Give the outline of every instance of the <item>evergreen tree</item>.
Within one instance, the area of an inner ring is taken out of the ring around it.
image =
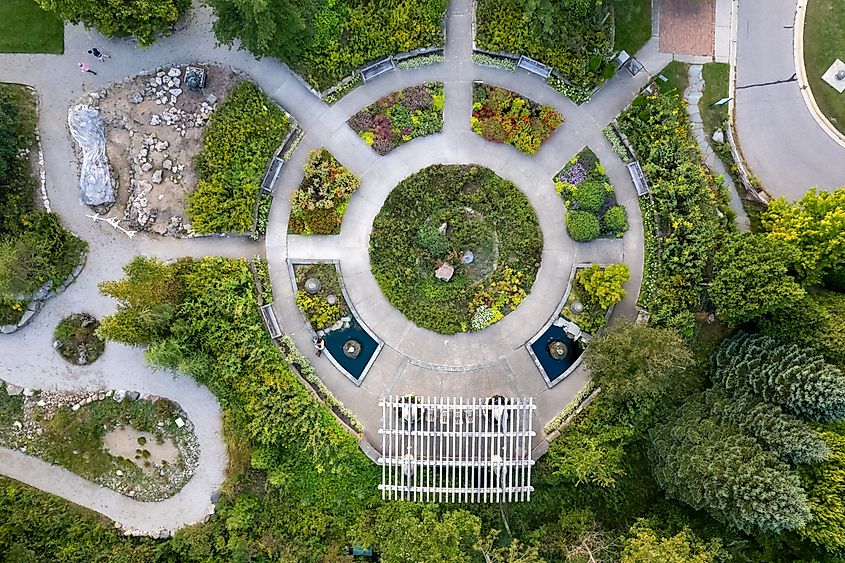
[[[766,336],[740,333],[734,337],[723,342],[714,355],[712,379],[730,391],[750,392],[769,402],[779,405],[792,414],[820,422],[831,422],[845,418],[845,379],[839,369],[827,363],[819,353],[800,345],[784,343]]]
[[[821,435],[833,453],[825,463],[818,465],[801,468],[800,474],[808,496],[813,516],[812,520],[799,532],[801,536],[822,547],[830,553],[845,554],[845,424],[837,423],[824,429]]]
[[[713,414],[721,423],[732,425],[743,433],[756,439],[764,448],[774,451],[783,461],[793,464],[815,464],[825,460],[830,453],[822,438],[815,430],[799,419],[783,412],[779,406],[768,403],[748,393],[730,393],[719,387],[705,391],[705,401]]]
[[[754,530],[776,533],[802,528],[810,518],[810,509],[806,495],[796,474],[772,453],[765,450],[752,438],[744,435],[730,425],[722,424],[708,413],[709,409],[700,394],[680,408],[674,418],[650,430],[650,456],[653,476],[668,496],[685,502],[696,509],[703,509],[719,520],[747,532]]]

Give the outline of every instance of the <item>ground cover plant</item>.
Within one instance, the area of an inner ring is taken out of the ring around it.
[[[74,23],[82,23],[86,26],[94,28],[105,36],[134,36],[142,47],[151,45],[159,33],[168,31],[190,7],[190,0],[133,0],[120,3],[119,7],[113,4],[89,0],[35,0],[41,8],[51,11],[60,19]]]
[[[478,46],[486,50],[507,52],[528,56],[551,66],[580,88],[591,89],[613,75],[616,66],[609,60],[613,53],[612,22],[606,6],[601,2],[590,2],[582,0],[569,0],[562,2],[547,0],[534,1],[518,0],[479,0],[476,13]]]
[[[811,0],[807,3],[804,27],[804,60],[808,82],[814,98],[821,111],[839,132],[845,134],[845,95],[841,94],[820,78],[836,59],[845,60],[845,19],[842,15],[845,8],[845,0]]]
[[[105,342],[97,336],[95,332],[100,325],[96,318],[86,313],[75,313],[61,320],[54,331],[54,346],[62,357],[72,364],[85,365],[92,363],[104,352]]]
[[[342,284],[337,267],[333,264],[295,264],[293,267],[298,290],[296,296],[297,305],[314,330],[323,330],[330,327],[344,316],[349,314],[349,309],[343,295]],[[320,282],[320,289],[313,295],[305,290],[306,281],[313,278]]]
[[[368,145],[381,155],[387,154],[399,145],[419,137],[441,132],[443,127],[443,111],[445,98],[442,83],[427,83],[422,85],[409,87],[383,97],[373,104],[359,111],[349,119],[348,123]]]
[[[694,330],[694,312],[702,307],[701,283],[707,282],[711,274],[711,262],[720,241],[731,228],[720,209],[727,206],[724,192],[718,188],[710,172],[702,162],[700,150],[692,135],[682,98],[676,88],[669,87],[652,94],[642,94],[618,119],[620,127],[629,139],[638,155],[649,182],[658,238],[644,277],[652,281],[641,289],[640,301],[651,313],[653,321],[678,328],[688,336]],[[656,268],[659,273],[648,271]]]
[[[589,148],[586,148],[568,162],[555,178],[555,185],[558,192],[564,200],[567,207],[567,229],[573,239],[580,242],[590,241],[600,237],[620,237],[628,228],[626,208],[616,203],[615,190],[597,157]]]
[[[65,394],[40,390],[30,397],[8,397],[4,386],[0,383],[0,411],[14,416],[0,416],[0,442],[4,447],[22,450],[28,454],[65,468],[85,479],[142,501],[162,500],[176,494],[186,484],[193,474],[199,459],[199,448],[196,437],[187,425],[180,428],[175,421],[180,415],[178,407],[164,399],[153,401],[144,399],[115,401],[109,396],[72,410],[70,405],[88,397],[90,393]]]
[[[249,82],[242,82],[236,86],[212,115],[203,133],[203,148],[193,161],[199,178],[196,188],[188,197],[187,212],[193,231],[200,234],[221,233],[246,233],[252,231],[261,182],[270,159],[284,140],[291,126],[286,114],[256,86]]]
[[[81,253],[86,249],[86,243],[62,227],[58,216],[44,211],[35,205],[36,183],[32,173],[30,155],[37,147],[36,134],[37,115],[34,94],[23,86],[0,84],[0,207],[3,211],[0,215],[0,324],[15,324],[27,307],[33,293],[48,283],[55,289],[67,279],[79,262]]]
[[[411,321],[424,328],[446,334],[481,329],[499,320],[518,305],[531,289],[540,261],[542,238],[535,213],[527,199],[514,185],[498,177],[490,170],[475,166],[437,165],[425,169],[405,179],[391,192],[374,222],[370,240],[370,255],[372,271],[387,299]],[[435,271],[445,263],[454,268],[454,274],[448,282],[435,278]],[[463,262],[466,250],[473,252],[473,261],[467,265]]]
[[[621,264],[602,266],[595,264],[588,267],[578,269],[572,283],[566,303],[562,309],[560,315],[576,323],[581,330],[589,334],[595,334],[606,325],[606,316],[611,307],[623,299],[627,293],[623,286],[630,278],[628,265]],[[572,307],[577,302],[580,306]]]
[[[304,168],[304,177],[298,188],[292,193],[292,206],[288,229],[289,234],[316,235],[330,235],[339,234],[343,217],[350,197],[360,187],[360,181],[356,176],[343,166],[323,147],[310,152]]]
[[[472,130],[488,140],[508,144],[529,155],[535,154],[543,143],[564,121],[564,117],[551,106],[538,104],[511,91],[481,83],[475,83],[473,89],[473,111],[471,121]]]
[[[0,53],[46,53],[59,54],[63,52],[64,47],[63,22],[53,14],[45,11],[31,0],[6,0],[0,4]]]
[[[228,0],[213,0],[209,2],[218,17],[213,29],[222,43],[232,44],[235,39],[257,56],[271,56],[282,60],[319,90],[324,90],[363,65],[384,57],[422,47],[439,46],[443,44],[442,22],[447,4],[446,0],[377,0],[351,1],[311,0],[304,2],[289,0],[254,1]]]

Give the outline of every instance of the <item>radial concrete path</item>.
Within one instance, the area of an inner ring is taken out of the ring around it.
[[[604,139],[601,130],[668,61],[653,38],[637,56],[647,69],[636,77],[620,75],[609,82],[585,105],[578,107],[529,74],[482,67],[472,64],[471,1],[455,0],[448,9],[446,61],[429,67],[395,71],[357,88],[333,106],[327,106],[284,65],[271,59],[257,60],[246,51],[218,46],[211,30],[213,16],[207,7],[195,6],[181,29],[147,49],[138,49],[132,41],[107,39],[80,26],[66,26],[64,55],[0,55],[0,81],[33,85],[40,101],[39,127],[45,159],[47,188],[51,203],[66,225],[89,243],[88,263],[76,283],[48,304],[24,331],[0,337],[0,378],[28,388],[81,390],[134,389],[179,401],[194,423],[202,452],[196,474],[180,493],[163,502],[142,503],[85,482],[63,470],[19,453],[0,449],[0,472],[102,513],[128,527],[146,530],[173,529],[204,518],[211,494],[224,480],[227,455],[223,441],[220,407],[209,391],[185,376],[153,372],[144,362],[142,350],[109,343],[103,356],[91,367],[70,367],[51,349],[52,329],[65,315],[82,310],[101,316],[115,311],[115,302],[98,294],[97,283],[122,277],[122,267],[136,254],[168,259],[186,255],[267,256],[282,324],[302,350],[310,350],[310,335],[296,307],[286,265],[287,258],[339,258],[354,305],[380,337],[390,341],[361,388],[350,383],[325,358],[315,362],[319,376],[359,418],[371,440],[378,428],[376,399],[385,392],[475,396],[502,393],[534,396],[539,406],[539,422],[543,424],[568,403],[588,377],[581,369],[549,391],[519,342],[551,317],[564,289],[571,264],[582,261],[627,263],[633,272],[625,301],[617,309],[615,315],[633,315],[642,272],[642,231],[639,210],[627,172]],[[281,174],[265,245],[240,238],[166,239],[140,233],[131,239],[102,222],[94,223],[78,200],[76,159],[66,125],[67,108],[82,95],[139,72],[173,64],[207,62],[229,65],[246,73],[303,126],[307,136]],[[529,197],[540,215],[546,241],[542,270],[533,294],[504,327],[489,331],[491,346],[466,334],[469,351],[444,341],[433,349],[414,349],[409,335],[421,334],[387,305],[369,273],[366,245],[372,218],[394,183],[421,167],[436,162],[480,162],[515,182]],[[563,232],[563,208],[552,187],[551,176],[586,144],[601,158],[629,215],[630,229],[623,239],[575,246]],[[389,92],[428,81],[444,81],[446,94],[444,133],[412,142],[381,159],[344,123],[351,114]],[[508,147],[486,143],[469,131],[473,80],[497,84],[558,108],[568,120],[532,159]],[[353,198],[340,237],[287,237],[290,192],[298,185],[309,148],[326,146],[342,163],[361,176],[363,186]],[[76,65],[93,45],[113,55],[111,60],[93,65],[99,75],[81,74]],[[469,374],[449,370],[457,366],[474,368]]]

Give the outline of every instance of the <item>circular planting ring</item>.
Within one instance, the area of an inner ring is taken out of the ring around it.
[[[373,273],[387,299],[417,326],[442,334],[482,330],[514,310],[530,291],[539,265],[542,248],[542,237],[534,211],[526,197],[511,183],[503,180],[487,169],[476,166],[438,165],[424,169],[405,179],[393,190],[375,220],[370,238],[370,260]]]

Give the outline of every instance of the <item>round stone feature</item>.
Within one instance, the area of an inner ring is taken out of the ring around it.
[[[361,344],[357,340],[351,339],[345,342],[343,346],[343,354],[351,359],[356,359],[361,351]]]
[[[311,295],[316,295],[321,290],[322,286],[321,282],[316,278],[311,278],[307,279],[304,285],[304,288],[307,293]]]
[[[559,361],[565,358],[568,352],[568,348],[564,342],[556,340],[552,340],[548,345],[547,348],[550,355],[553,359]]]

